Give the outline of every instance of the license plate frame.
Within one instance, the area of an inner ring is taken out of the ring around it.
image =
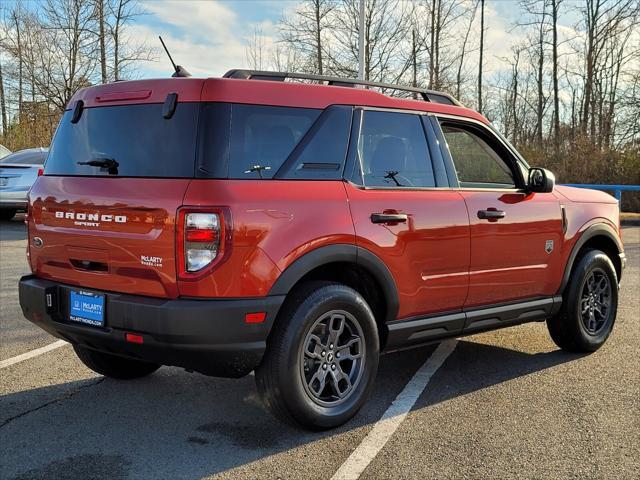
[[[106,316],[105,312],[106,308],[106,296],[103,294],[82,290],[69,290],[69,320],[73,322],[96,327],[104,327]]]

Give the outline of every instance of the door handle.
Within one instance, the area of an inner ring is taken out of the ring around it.
[[[377,224],[389,224],[406,223],[408,218],[408,214],[396,213],[372,213],[370,218],[372,223]]]
[[[491,221],[495,221],[499,219],[504,218],[506,215],[504,211],[493,208],[489,208],[485,210],[479,210],[477,213],[478,218]]]

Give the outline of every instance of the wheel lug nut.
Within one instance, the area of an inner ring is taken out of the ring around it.
[[[334,364],[332,364],[331,367],[332,370],[335,370],[336,369],[336,365]]]
[[[327,364],[325,364],[327,363],[323,364],[322,368],[325,370],[327,369]]]
[[[324,352],[323,350],[321,353],[322,356],[325,356],[326,354],[325,350]]]
[[[337,353],[336,354],[336,358],[340,358],[341,354],[339,352]]]
[[[332,344],[330,344],[330,349],[333,349],[334,345]]]

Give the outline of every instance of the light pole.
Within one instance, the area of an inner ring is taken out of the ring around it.
[[[360,0],[359,17],[359,32],[358,55],[358,79],[364,80],[364,65],[365,59],[364,55],[365,43],[365,37],[364,33],[365,25],[365,0]]]

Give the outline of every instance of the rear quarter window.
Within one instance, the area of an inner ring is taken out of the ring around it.
[[[72,111],[66,111],[60,122],[45,165],[45,174],[71,176],[110,176],[107,169],[77,164],[93,160],[109,158],[118,162],[117,177],[145,177],[194,178],[195,155],[199,105],[195,103],[179,103],[171,119],[165,119],[162,114],[162,104],[149,104],[86,108],[76,124],[71,123]]]
[[[272,179],[276,173],[320,115],[321,110],[313,109],[235,104],[212,104],[205,105],[202,131],[200,176],[237,179]]]

